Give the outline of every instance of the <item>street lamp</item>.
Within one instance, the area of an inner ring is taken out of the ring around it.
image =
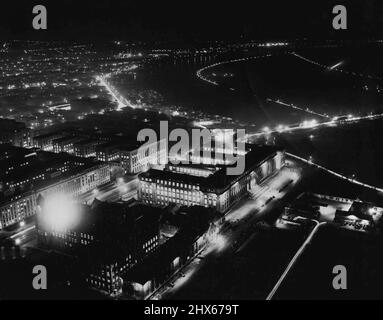
[[[270,132],[270,128],[266,126],[266,127],[263,128],[263,132],[265,133],[269,133]]]

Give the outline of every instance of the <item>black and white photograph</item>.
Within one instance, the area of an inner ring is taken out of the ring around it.
[[[167,319],[208,315],[238,317],[244,301],[293,300],[382,300],[383,296],[383,150],[379,145],[383,135],[383,4],[382,0],[240,1],[226,3],[222,1],[42,0],[15,0],[2,2],[0,20],[0,301],[21,300],[117,300],[125,306],[139,304],[138,312],[145,316],[164,315]]]

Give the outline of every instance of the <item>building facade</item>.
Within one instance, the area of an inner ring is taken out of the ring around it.
[[[53,133],[46,134],[35,136],[33,137],[32,141],[33,146],[42,150],[47,151],[53,151],[53,141],[64,137],[66,133],[60,132],[55,132]]]
[[[12,119],[0,119],[0,143],[8,143],[14,146],[27,148],[32,146],[32,136],[30,128],[27,128],[25,124]]]
[[[64,178],[57,182],[48,182],[47,186],[39,188],[23,193],[13,195],[7,198],[0,206],[0,230],[24,220],[26,218],[36,214],[37,206],[37,200],[39,196],[47,197],[48,196],[57,193],[65,193],[66,195],[75,197],[80,195],[97,187],[110,181],[110,170],[108,164],[99,164],[85,168],[77,173],[70,173]]]
[[[207,170],[197,169],[192,166],[188,168],[184,166],[168,166],[168,170],[151,170],[139,176],[138,199],[146,204],[156,206],[165,206],[171,203],[182,205],[191,206],[196,205],[213,208],[222,213],[227,211],[233,204],[256,188],[258,184],[272,175],[282,168],[284,164],[284,151],[271,147],[264,147],[260,148],[255,148],[247,153],[245,161],[246,167],[243,173],[237,176],[226,176],[226,166],[219,167],[209,175]]]
[[[159,244],[159,217],[158,210],[140,204],[108,203],[95,200],[91,206],[81,206],[78,211],[79,216],[78,223],[67,228],[52,228],[44,222],[44,214],[50,214],[44,212],[44,204],[38,212],[37,227],[40,244],[50,249],[77,257],[79,262],[79,268],[84,276],[84,281],[87,286],[111,296],[115,296],[121,293],[122,287],[122,277],[135,265],[145,257],[155,251]]]
[[[135,144],[121,144],[110,143],[96,147],[96,156],[99,161],[109,162],[116,161],[120,162],[125,170],[127,174],[137,174],[146,171],[153,166],[160,163],[160,160],[166,158],[167,151],[164,144],[159,141],[145,146],[144,148],[142,144],[133,143]]]
[[[79,137],[63,137],[65,138],[60,138],[52,141],[53,148],[53,152],[58,153],[64,152],[66,153],[73,154],[75,153],[74,144],[83,140],[83,138]]]

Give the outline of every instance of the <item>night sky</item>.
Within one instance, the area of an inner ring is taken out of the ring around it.
[[[116,39],[127,40],[162,41],[186,41],[220,39],[226,40],[247,39],[291,39],[308,37],[314,39],[377,37],[383,35],[383,1],[379,0],[311,0],[301,1],[293,0],[245,1],[239,0],[230,2],[210,0],[170,1],[91,0],[27,0],[15,0],[2,3],[0,23],[0,39],[5,39],[98,40]],[[335,4],[344,4],[348,10],[348,23],[349,27],[347,31],[333,31],[332,26],[332,9]],[[32,29],[32,6],[38,4],[46,5],[48,12],[48,31],[36,31]]]

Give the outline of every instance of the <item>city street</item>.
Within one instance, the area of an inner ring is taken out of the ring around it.
[[[280,172],[262,183],[255,197],[243,199],[238,203],[226,214],[224,222],[215,236],[211,238],[202,250],[185,265],[173,275],[170,279],[146,299],[160,300],[170,298],[185,284],[191,280],[204,266],[206,261],[219,258],[221,256],[243,250],[254,233],[254,225],[261,220],[279,206],[280,208],[283,199],[294,187],[299,181],[301,177],[299,169],[294,167],[284,167]]]
[[[113,181],[109,183],[99,187],[80,196],[77,200],[82,203],[91,204],[95,198],[102,201],[114,202],[120,200],[128,200],[136,196],[138,184],[138,180],[137,176],[128,176],[123,178],[118,178],[116,182]]]

